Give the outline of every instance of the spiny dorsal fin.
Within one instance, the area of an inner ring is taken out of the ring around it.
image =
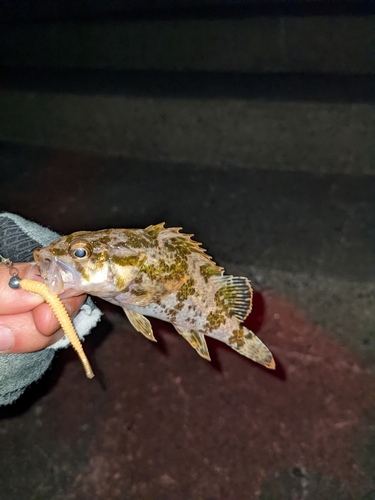
[[[211,263],[212,265],[216,265],[211,256],[206,253],[206,249],[202,248],[201,243],[192,239],[194,235],[180,232],[182,228],[180,227],[173,227],[169,228],[165,228],[160,234],[160,239],[168,250],[180,252],[193,256],[194,260],[203,263]],[[219,272],[223,268],[218,268]]]
[[[218,289],[215,295],[215,300],[218,305],[228,309],[230,313],[236,317],[241,324],[244,321],[251,311],[252,307],[252,297],[253,295],[252,288],[248,279],[244,277],[226,276],[213,276],[212,279],[218,288]]]
[[[162,222],[155,225],[149,225],[149,226],[145,228],[145,232],[154,236],[158,236],[159,233],[165,229],[165,222]]]

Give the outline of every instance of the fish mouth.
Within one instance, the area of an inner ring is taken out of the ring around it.
[[[64,294],[64,298],[75,294],[71,293],[76,284],[76,280],[71,268],[59,260],[49,254],[46,255],[43,248],[39,248],[34,251],[34,259],[38,266],[42,278],[44,279],[49,291],[58,295]]]

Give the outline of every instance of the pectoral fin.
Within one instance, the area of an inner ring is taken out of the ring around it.
[[[205,340],[204,335],[194,331],[185,331],[174,325],[178,333],[183,336],[196,351],[201,357],[209,361],[211,360],[207,345]]]
[[[139,313],[124,307],[123,309],[128,319],[134,328],[141,333],[148,339],[156,342],[157,340],[155,339],[150,321],[144,316]]]

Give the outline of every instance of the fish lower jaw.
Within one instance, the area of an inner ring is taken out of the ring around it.
[[[76,291],[77,287],[76,283],[73,281],[64,281],[63,277],[59,276],[47,276],[47,278],[44,278],[49,291],[56,294],[64,297],[68,297],[78,295]]]
[[[54,294],[58,295],[62,294],[65,290],[64,284],[61,282],[57,282],[53,281],[51,282],[47,277],[47,279],[43,277],[44,278],[49,291]]]

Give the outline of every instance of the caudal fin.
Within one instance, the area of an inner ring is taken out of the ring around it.
[[[269,369],[275,369],[276,365],[272,354],[265,344],[251,331],[241,325],[238,329],[233,331],[231,336],[225,342],[232,348],[242,355],[264,366]]]

